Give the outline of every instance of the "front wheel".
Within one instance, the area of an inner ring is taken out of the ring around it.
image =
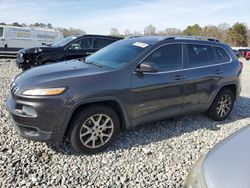
[[[119,133],[120,129],[120,124],[119,119],[116,113],[112,108],[105,106],[91,106],[79,112],[76,117],[72,122],[68,136],[73,148],[79,152],[87,154],[93,154],[105,150],[113,141]]]
[[[221,121],[226,119],[229,115],[233,107],[234,103],[234,99],[235,97],[232,91],[228,89],[223,89],[218,93],[208,111],[207,110],[207,115],[212,119],[217,121]]]

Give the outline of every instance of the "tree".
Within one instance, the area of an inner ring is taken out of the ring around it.
[[[168,35],[181,35],[181,30],[174,28],[166,28],[164,31],[165,34]]]
[[[189,25],[183,32],[184,35],[189,35],[189,36],[193,35],[197,36],[201,35],[202,31],[202,28],[197,24],[196,24],[192,26]]]
[[[206,27],[202,28],[201,36],[205,36],[212,37],[220,39],[221,37],[221,33],[217,27],[212,25],[207,25],[209,26],[204,26]]]
[[[16,22],[15,22],[11,24],[13,26],[22,27],[22,25]]]
[[[218,30],[223,31],[225,31],[229,29],[230,27],[231,26],[227,23],[224,23],[220,24],[217,26]]]
[[[230,28],[229,29],[228,34],[233,45],[236,46],[245,46],[243,47],[247,46],[247,27],[242,23],[236,22],[238,23],[236,23]]]
[[[2,22],[1,21],[0,25],[8,25],[6,23]]]
[[[150,35],[155,35],[156,33],[156,29],[153,25],[149,25],[145,27],[144,31],[144,35],[147,35],[145,36]]]
[[[48,23],[47,24],[48,29],[49,28],[53,28],[52,24]]]
[[[125,37],[132,36],[133,34],[129,31],[131,30],[126,29],[124,32]]]
[[[115,36],[120,36],[121,35],[118,29],[114,28],[111,28],[110,31],[110,35]]]
[[[69,29],[63,28],[58,28],[58,30],[62,32],[64,37],[66,37],[71,35],[82,34],[80,35],[86,34],[86,32],[80,29],[70,28]]]

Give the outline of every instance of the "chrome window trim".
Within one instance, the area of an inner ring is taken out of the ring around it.
[[[233,59],[232,58],[230,54],[224,49],[226,48],[217,45],[209,44],[202,44],[186,42],[173,42],[175,43],[170,43],[161,45],[159,46],[144,57],[135,67],[133,73],[137,73],[135,70],[137,66],[143,62],[146,58],[160,48],[167,45],[178,44],[183,44],[181,45],[187,44],[204,45],[215,47],[217,47],[221,48],[227,53],[230,58],[230,60],[226,62],[213,64],[209,65],[207,65],[196,67],[184,68],[176,70],[166,71],[162,71],[154,73],[145,72],[142,74],[159,74],[170,73],[183,71],[188,70],[198,69],[207,67],[211,67],[226,64],[231,63]],[[184,56],[183,45],[182,48],[182,53],[183,62],[181,63],[184,63]]]

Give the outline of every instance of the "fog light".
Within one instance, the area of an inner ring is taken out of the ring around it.
[[[22,107],[22,112],[26,114],[27,115],[35,117],[37,116],[37,114],[33,107],[28,106],[24,105]]]

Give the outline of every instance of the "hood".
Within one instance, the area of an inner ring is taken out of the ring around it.
[[[77,60],[73,60],[69,61],[66,61],[37,67],[29,69],[30,70],[25,71],[17,77],[16,78],[15,82],[18,86],[19,90],[17,94],[21,94],[24,90],[32,88],[47,87],[54,87],[67,86],[67,83],[72,83],[72,79],[73,80],[77,82],[77,80],[81,80],[85,77],[90,77],[105,72],[107,72],[109,69],[103,67],[99,67],[89,64],[87,64],[81,61]]]
[[[208,187],[233,187],[237,188],[242,187],[250,187],[250,130],[250,126],[247,126],[234,134],[230,136],[215,146],[208,154],[203,164],[203,170],[205,179]]]
[[[36,54],[42,52],[46,52],[53,51],[59,48],[57,47],[45,46],[43,47],[39,47],[27,48],[19,50],[18,53],[29,54]]]

